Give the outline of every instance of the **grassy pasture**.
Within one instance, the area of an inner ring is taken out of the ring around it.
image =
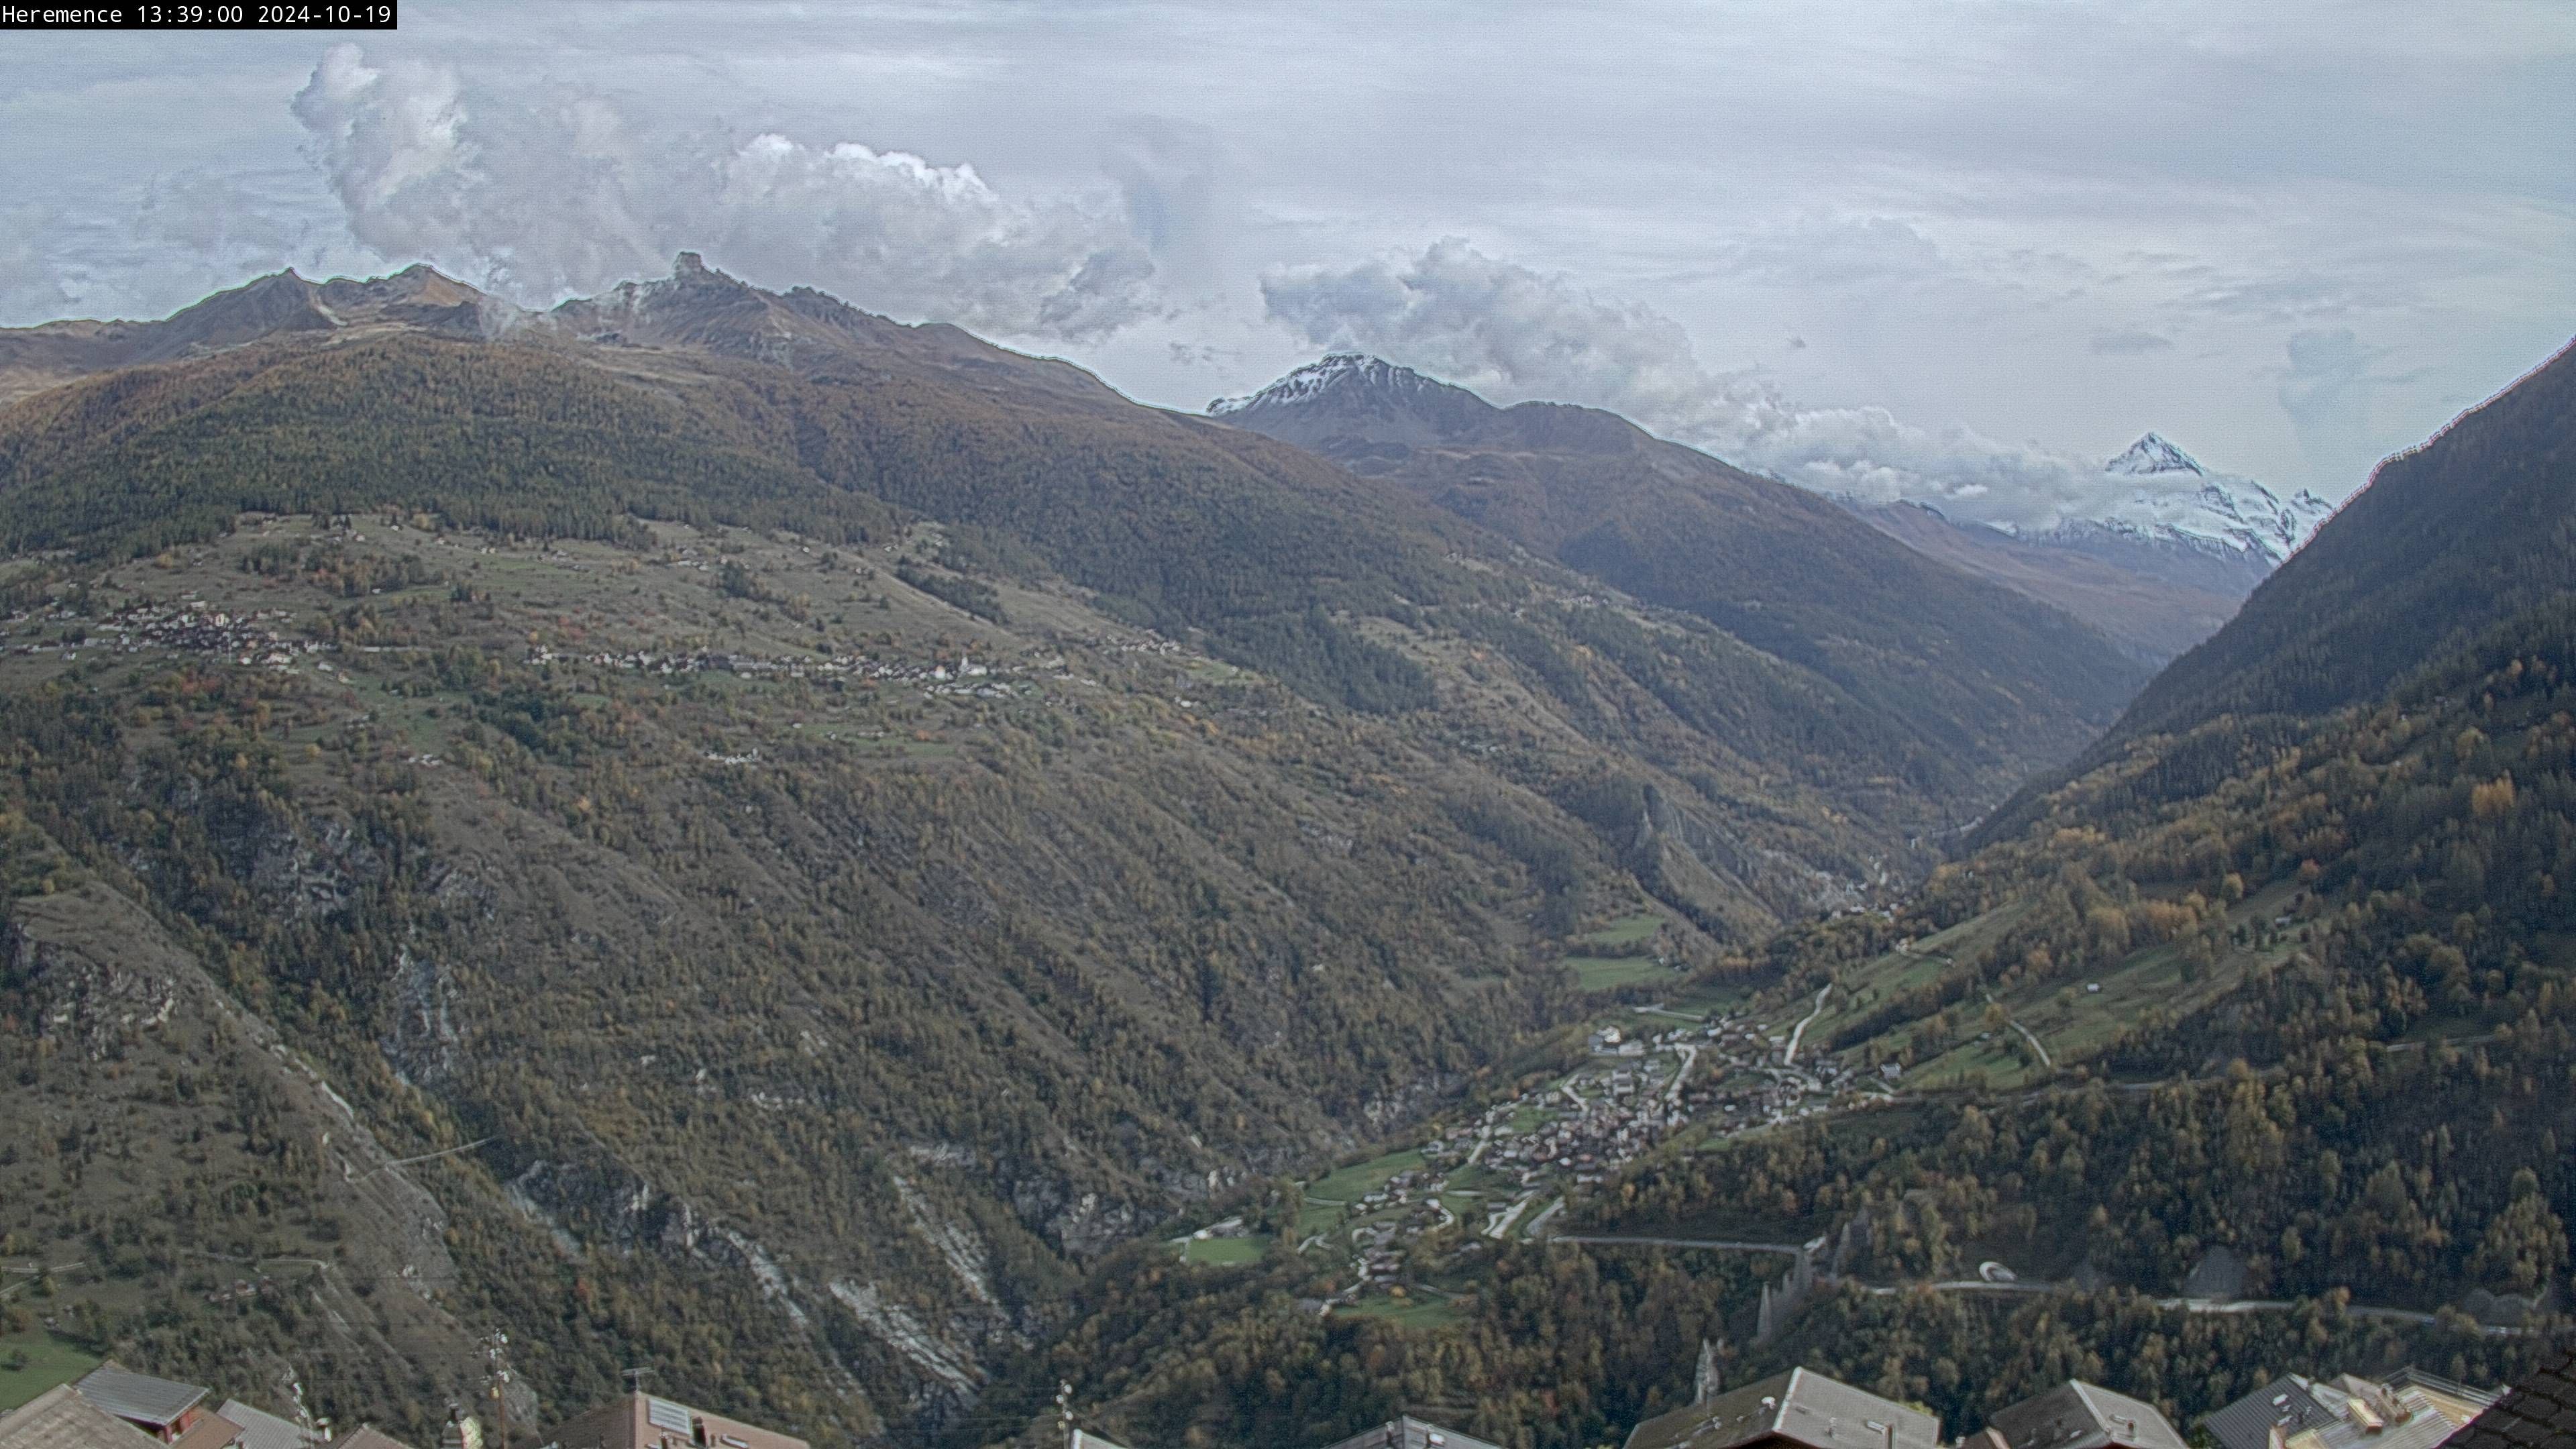
[[[1648,957],[1569,956],[1562,963],[1575,972],[1580,989],[1589,992],[1613,990],[1629,986],[1679,980],[1678,973]]]
[[[1426,1296],[1398,1298],[1376,1294],[1339,1307],[1334,1311],[1348,1316],[1376,1319],[1409,1327],[1440,1327],[1462,1322],[1465,1315],[1456,1305],[1446,1300]]]
[[[1305,1191],[1309,1198],[1320,1198],[1341,1203],[1353,1203],[1382,1186],[1397,1173],[1422,1166],[1424,1161],[1419,1149],[1406,1149],[1365,1162],[1344,1167],[1306,1186]]]
[[[1643,911],[1619,918],[1603,928],[1583,938],[1584,943],[1606,954],[1624,947],[1637,947],[1649,940],[1665,923],[1664,917],[1657,912]]]
[[[0,1413],[16,1408],[57,1385],[77,1379],[99,1363],[99,1358],[84,1352],[40,1329],[0,1336]],[[23,1367],[8,1367],[23,1358]]]
[[[1265,1237],[1191,1239],[1183,1246],[1182,1255],[1184,1261],[1197,1264],[1219,1266],[1236,1266],[1260,1262],[1271,1240]]]

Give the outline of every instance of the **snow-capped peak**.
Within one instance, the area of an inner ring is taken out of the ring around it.
[[[2071,533],[2097,530],[2230,553],[2254,552],[2275,566],[2304,544],[2334,510],[2325,501],[2303,489],[2286,502],[2252,478],[2212,472],[2163,436],[2150,432],[2103,469],[2108,494],[2099,510],[2063,520],[2058,531]]]
[[[1413,371],[1364,353],[1334,353],[1298,368],[1251,395],[1215,398],[1207,407],[1209,416],[1224,416],[1259,407],[1285,406],[1310,401],[1346,388],[1372,392],[1426,388],[1434,384]]]
[[[2106,465],[2105,472],[2123,475],[2145,475],[2175,472],[2186,472],[2206,476],[2207,470],[2195,459],[2158,433],[2151,431],[2142,436],[2124,452]]]

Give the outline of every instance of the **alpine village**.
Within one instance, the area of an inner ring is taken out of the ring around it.
[[[428,266],[322,281],[278,270],[149,322],[56,321],[0,331],[0,1449],[2432,1449],[2576,1443],[2576,356],[2563,350],[2379,465],[2340,506],[2215,472],[2155,433],[2110,465],[2105,489],[2179,488],[2239,531],[2101,522],[2019,533],[1788,483],[1587,405],[1495,401],[1422,368],[1343,348],[1199,412],[1136,403],[1080,366],[729,275],[712,249],[598,294],[535,307]]]

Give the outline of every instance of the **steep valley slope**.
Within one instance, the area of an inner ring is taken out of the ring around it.
[[[0,1128],[0,1230],[27,1307],[96,1348],[249,1395],[292,1377],[342,1423],[372,1417],[417,1434],[480,1377],[486,1335],[509,1333],[529,1424],[600,1398],[641,1357],[664,1388],[835,1443],[907,1443],[969,1429],[994,1373],[1060,1328],[1066,1295],[1099,1255],[1194,1205],[1388,1132],[1498,1072],[1590,1002],[1569,945],[1614,918],[1660,921],[1642,998],[1798,919],[1868,901],[1929,868],[1918,839],[1993,802],[2030,766],[2063,757],[2135,680],[2075,630],[2033,743],[1997,729],[2002,660],[1968,693],[1917,692],[1620,590],[1282,442],[1129,404],[1077,369],[724,278],[685,258],[674,276],[531,318],[418,271],[364,285],[273,278],[160,324],[69,324],[0,338],[20,398],[0,412],[0,825],[9,842],[0,1026],[26,1107]],[[1836,637],[1835,658],[1901,654],[1901,643]]]
[[[1023,1415],[984,1443],[1041,1445],[1044,1395],[1060,1375],[1101,1431],[1138,1444],[1323,1442],[1408,1406],[1495,1442],[1575,1449],[1687,1401],[1704,1344],[1732,1383],[1800,1364],[1938,1411],[1951,1432],[2072,1375],[2139,1396],[2182,1424],[2288,1373],[2425,1371],[2491,1387],[2551,1357],[2576,1329],[2568,1222],[2576,1213],[2576,940],[2566,894],[2576,874],[2576,494],[2566,353],[2389,465],[2206,646],[2162,676],[2108,743],[1898,905],[1797,926],[1697,983],[1736,1038],[1772,1043],[1768,1059],[1707,1069],[1793,1087],[1771,1117],[1698,1115],[1600,1183],[1570,1195],[1551,1242],[1428,1228],[1405,1243],[1399,1285],[1440,1304],[1436,1326],[1298,1308],[1347,1278],[1341,1245],[1218,1277],[1136,1253],[1093,1274],[1057,1346],[987,1395]],[[1552,1094],[1583,1046],[1525,1080]]]
[[[1910,548],[2063,609],[2102,632],[2134,659],[2159,667],[2215,633],[2235,612],[2268,570],[2258,555],[2244,554],[2227,560],[2181,545],[2128,541],[2088,551],[2059,538],[2026,541],[1978,523],[1953,520],[1927,505],[1903,502],[1881,505],[1847,505],[1866,522]],[[2159,554],[2154,568],[2141,566],[2140,554]]]
[[[1473,393],[1375,358],[1340,353],[1298,370],[1248,398],[1219,400],[1209,412],[1227,424],[1298,443],[1637,598],[1691,614],[1831,682],[1862,712],[1884,716],[1959,771],[1963,781],[2021,776],[2088,743],[2150,671],[2103,633],[2055,607],[1895,541],[1822,496],[1737,469],[1700,451],[1657,438],[1608,411],[1540,401],[1498,408]]]

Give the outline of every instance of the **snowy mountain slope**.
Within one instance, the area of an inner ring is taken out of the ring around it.
[[[2212,472],[2163,436],[2151,431],[2104,467],[2104,501],[2098,512],[2062,520],[2052,532],[2065,542],[2082,543],[2091,534],[2106,532],[2145,541],[2176,543],[2208,551],[2258,554],[2267,572],[2300,548],[2333,511],[2332,505],[2303,489],[2285,501],[2251,478]]]
[[[1449,441],[1490,423],[1499,411],[1476,394],[1377,358],[1356,353],[1335,353],[1294,370],[1252,394],[1214,399],[1207,408],[1209,417],[1313,448],[1335,437],[1359,437],[1406,446],[1424,446]]]
[[[2102,632],[2132,659],[2160,665],[2207,636],[2333,512],[2329,504],[2304,491],[2285,501],[2254,479],[2212,471],[2164,436],[2151,432],[2067,494],[2054,522],[2044,527],[2004,521],[1967,496],[1890,501],[1841,496],[1837,502],[1910,550],[2069,613]],[[1301,367],[1254,392],[1212,400],[1209,416],[1322,452],[1365,476],[1423,475],[1431,468],[1422,451],[1629,455],[1644,435],[1598,410],[1534,403],[1499,409],[1471,392],[1382,359],[1338,352]],[[1501,521],[1491,465],[1467,483],[1440,493],[1437,501],[1518,533],[1524,543],[1549,552],[1564,540],[1540,526],[1533,499],[1515,495],[1515,523]]]
[[[1846,506],[1907,545],[2074,613],[2149,661],[2169,660],[2212,633],[2254,589],[2310,538],[2333,512],[2333,506],[2304,489],[2285,501],[2252,478],[2214,472],[2162,435],[2150,431],[2108,464],[2052,526],[2042,529],[1954,514],[1948,500],[1888,504],[1844,497]]]
[[[1413,393],[1435,385],[1419,374],[1377,358],[1357,353],[1336,353],[1295,369],[1252,394],[1214,399],[1207,408],[1209,416],[1222,417],[1260,407],[1286,406],[1325,397],[1340,389]]]

